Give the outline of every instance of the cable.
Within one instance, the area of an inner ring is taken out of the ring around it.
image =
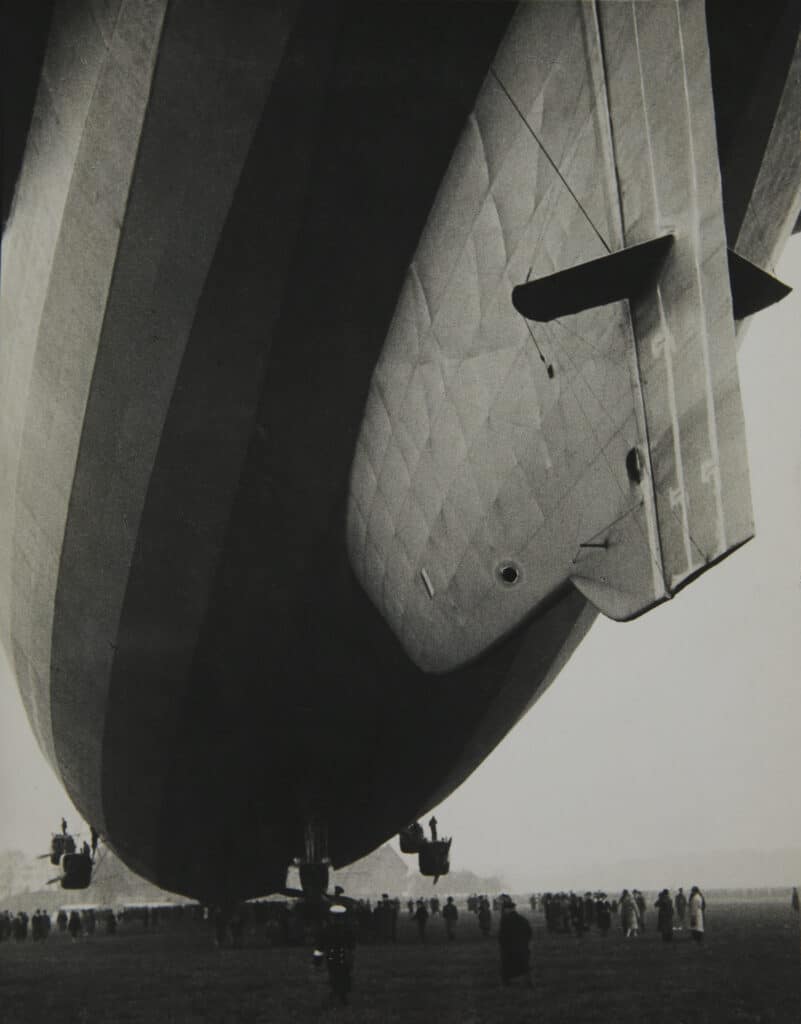
[[[562,182],[579,207],[595,233],[603,245],[607,253],[611,252],[610,248],[584,207],[564,177],[556,164],[517,104],[493,68],[491,67],[490,72],[523,122]]]

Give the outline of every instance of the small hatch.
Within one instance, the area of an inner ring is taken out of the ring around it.
[[[637,447],[633,447],[628,452],[626,458],[626,467],[629,478],[633,483],[638,484],[642,482],[643,476],[643,463],[640,451]]]

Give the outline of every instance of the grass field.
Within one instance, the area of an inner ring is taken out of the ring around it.
[[[709,904],[706,944],[698,948],[683,931],[668,945],[651,929],[635,940],[624,940],[616,926],[605,940],[594,932],[583,937],[547,934],[540,913],[532,916],[533,991],[522,987],[519,981],[504,989],[499,982],[497,941],[481,939],[474,918],[462,910],[455,943],[446,943],[441,918],[430,921],[428,943],[421,947],[412,925],[403,913],[397,945],[364,945],[357,948],[352,1003],[348,1008],[328,1008],[326,971],[313,968],[310,948],[268,948],[261,934],[251,933],[243,950],[215,949],[210,930],[200,925],[146,933],[138,924],[111,937],[99,933],[75,943],[56,933],[45,944],[3,942],[0,946],[0,1023],[5,1024],[162,1024],[166,1022],[207,1021],[222,1024],[298,1021],[397,1022],[412,1024],[493,1024],[580,1022],[700,1024],[704,1022],[780,1024],[801,1023],[801,946],[798,915],[779,902]]]

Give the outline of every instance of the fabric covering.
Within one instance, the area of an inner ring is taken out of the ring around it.
[[[522,5],[493,63],[442,185],[411,266],[372,382],[353,465],[348,515],[350,561],[363,586],[415,662],[428,671],[448,671],[479,655],[571,580],[608,616],[627,619],[667,597],[673,588],[750,534],[750,512],[725,251],[718,170],[704,190],[704,231],[700,233],[698,209],[688,210],[683,175],[694,173],[694,133],[714,136],[705,47],[702,4],[690,1],[694,35],[698,113],[684,106],[685,84],[669,60],[683,60],[683,38],[674,3],[600,5],[602,25],[592,4],[544,2]],[[511,288],[666,232],[660,212],[683,218],[677,252],[666,272],[669,305],[653,290],[642,304],[619,302],[541,324],[529,324],[511,306]],[[712,282],[700,311],[726,325],[709,354],[709,323],[698,324],[701,266]],[[712,393],[722,393],[728,464],[720,470]],[[664,185],[656,171],[666,145],[681,173]],[[643,451],[644,479],[634,480],[626,470],[627,454]],[[643,160],[643,144],[651,140],[650,116],[657,116],[651,164]],[[737,504],[723,490],[724,471],[734,476]],[[675,344],[687,358],[681,371],[672,369]],[[649,360],[649,388],[640,385],[643,359]],[[604,62],[619,51],[625,56],[610,72]],[[727,533],[729,506],[735,509],[732,536]]]

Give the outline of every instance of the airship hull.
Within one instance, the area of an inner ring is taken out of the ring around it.
[[[443,798],[473,770],[553,679],[591,625],[597,611],[567,577],[553,580],[530,608],[460,659],[458,650],[431,668],[394,623],[346,535],[357,447],[374,378],[409,270],[457,146],[514,12],[505,4],[253,4],[241,18],[220,4],[143,2],[109,5],[101,16],[81,4],[54,13],[23,163],[3,241],[0,382],[0,484],[5,505],[0,527],[0,631],[38,741],[82,814],[136,871],[165,888],[211,901],[253,896],[281,887],[310,820],[324,820],[333,865],[349,864]]]

